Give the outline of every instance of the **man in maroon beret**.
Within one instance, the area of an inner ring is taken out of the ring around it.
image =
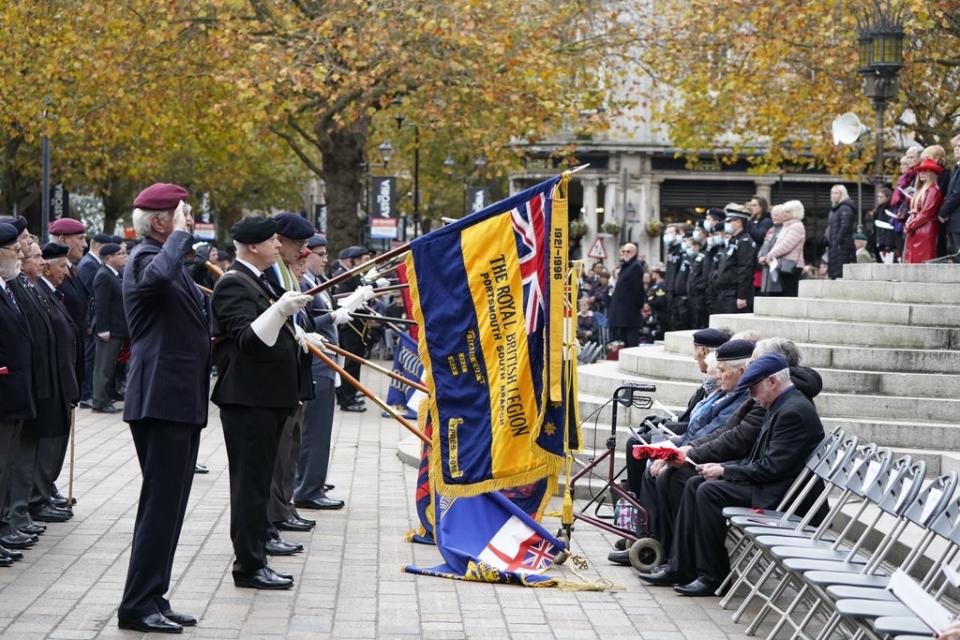
[[[133,226],[144,241],[133,250],[125,268],[121,289],[132,347],[123,417],[129,423],[143,477],[129,565],[123,596],[118,611],[119,628],[150,632],[180,633],[183,627],[197,624],[196,617],[174,611],[165,596],[170,586],[174,558],[193,479],[201,431],[207,421],[210,352],[209,303],[190,278],[184,264],[185,255],[192,250],[193,239],[188,230],[191,209],[185,203],[190,194],[177,185],[155,184],[141,192],[134,201]]]

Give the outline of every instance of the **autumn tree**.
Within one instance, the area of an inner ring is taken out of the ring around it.
[[[839,114],[852,110],[872,125],[872,107],[861,91],[857,49],[857,19],[872,5],[854,0],[770,0],[765,2],[692,0],[682,3],[658,2],[650,3],[651,19],[644,21],[647,46],[642,52],[643,67],[654,76],[657,93],[653,102],[656,118],[665,124],[672,143],[684,150],[716,149],[724,160],[746,157],[760,170],[773,170],[785,163],[824,166],[836,172],[851,174],[873,161],[869,147],[861,159],[851,157],[848,148],[833,146],[829,124]],[[932,3],[906,0],[906,39],[900,98],[887,112],[897,125],[913,133],[922,144],[942,143],[950,137],[960,111],[960,74],[955,72],[960,63],[960,2]]]
[[[415,3],[398,0],[252,0],[220,34],[222,51],[247,53],[248,64],[234,65],[228,72],[241,96],[252,93],[272,95],[273,130],[325,184],[330,239],[335,248],[356,242],[359,227],[358,210],[365,165],[374,135],[397,137],[395,115],[419,128],[421,150],[443,141],[452,152],[471,157],[482,153],[488,160],[486,174],[495,175],[518,160],[509,145],[512,140],[538,140],[581,109],[603,103],[608,78],[595,73],[602,59],[620,39],[629,38],[629,29],[598,2],[558,2],[540,0],[518,3],[501,0],[431,0]]]

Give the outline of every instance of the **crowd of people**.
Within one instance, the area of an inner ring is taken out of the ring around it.
[[[815,370],[803,366],[795,343],[782,337],[761,340],[751,331],[732,335],[724,329],[708,328],[693,333],[694,359],[704,380],[691,397],[684,413],[673,420],[656,415],[644,419],[657,427],[649,438],[656,441],[658,432],[678,454],[674,460],[648,460],[634,450],[647,442],[632,436],[626,446],[627,487],[646,511],[646,529],[636,533],[659,540],[666,554],[665,562],[639,575],[648,585],[671,586],[683,596],[714,596],[730,570],[729,559],[725,546],[726,520],[721,511],[729,506],[771,509],[777,505],[801,471],[805,461],[825,436],[813,399],[822,391],[822,379]],[[608,557],[612,563],[630,565],[626,540]],[[812,491],[810,504],[820,492]]]
[[[229,464],[231,515],[230,535],[236,555],[232,576],[237,586],[261,589],[290,589],[294,578],[271,568],[266,557],[299,553],[304,546],[281,538],[281,531],[308,532],[316,525],[297,510],[342,509],[327,478],[334,411],[365,411],[358,363],[333,355],[337,348],[364,357],[381,329],[374,288],[391,284],[381,276],[346,272],[366,261],[372,252],[358,245],[342,250],[333,266],[328,265],[326,240],[304,217],[290,212],[241,219],[230,229],[237,253],[228,256],[209,243],[195,241],[187,190],[160,182],[140,192],[133,204],[134,242],[97,233],[89,237],[82,222],[64,217],[49,226],[50,242],[41,246],[21,216],[0,219],[0,414],[0,567],[12,565],[44,535],[47,525],[71,519],[77,499],[63,495],[55,484],[62,475],[75,410],[82,408],[108,414],[122,411],[131,433],[143,477],[127,578],[118,612],[118,625],[127,630],[176,633],[198,621],[193,616],[175,611],[165,597],[194,474],[206,470],[197,460],[201,430],[206,426],[210,399],[219,407]]]

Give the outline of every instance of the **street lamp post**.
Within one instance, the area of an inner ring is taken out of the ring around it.
[[[462,188],[462,209],[464,215],[471,213],[468,209],[467,196],[470,185],[470,179],[474,172],[479,172],[483,170],[487,163],[483,155],[479,155],[474,159],[473,166],[473,170],[461,176]],[[449,153],[443,162],[444,170],[449,177],[454,177],[454,170],[457,163]]]
[[[885,111],[889,102],[896,98],[899,90],[898,75],[903,65],[903,54],[902,49],[904,37],[902,18],[902,4],[893,9],[890,0],[873,0],[873,11],[866,14],[859,20],[858,37],[860,63],[859,73],[863,76],[863,89],[866,96],[872,100],[876,116],[876,131],[875,188],[879,188],[883,181],[883,128]]]
[[[419,173],[420,163],[420,143],[419,128],[416,123],[411,123],[406,126],[411,126],[414,131],[414,165],[413,178],[414,182],[413,199],[413,217],[414,223],[412,236],[416,238],[419,234],[420,208]],[[394,116],[399,130],[403,125],[404,115]]]

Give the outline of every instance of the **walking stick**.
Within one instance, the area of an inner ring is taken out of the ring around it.
[[[70,433],[69,437],[70,441],[70,459],[67,502],[69,506],[73,504],[73,489],[74,479],[75,457],[75,408],[71,408],[70,413]]]

